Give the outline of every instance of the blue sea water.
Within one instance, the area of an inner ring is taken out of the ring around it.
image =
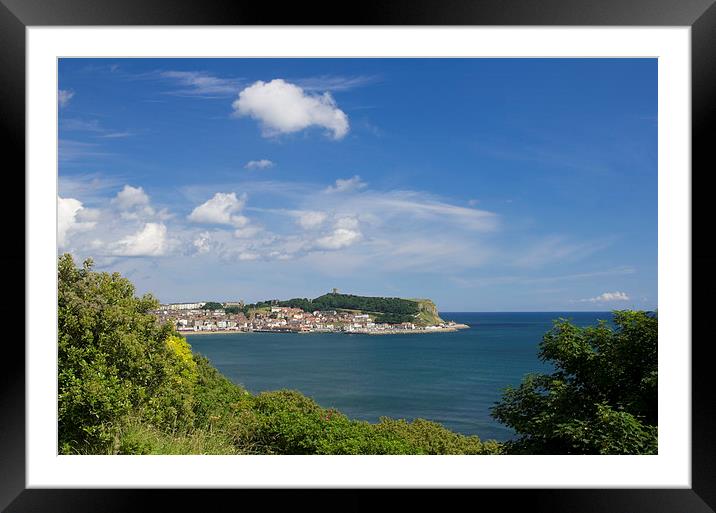
[[[438,422],[457,432],[477,435],[484,439],[506,440],[513,436],[513,432],[490,417],[490,407],[499,400],[505,387],[518,385],[526,373],[551,371],[550,365],[538,360],[538,344],[557,318],[567,318],[579,326],[595,325],[599,319],[610,321],[613,315],[608,312],[460,313],[440,312],[444,319],[469,324],[469,329],[446,333],[383,335],[243,333],[187,336],[195,352],[205,355],[220,372],[253,393],[284,388],[295,389],[317,401],[321,406],[336,408],[350,417],[375,422],[382,416],[407,419],[424,418]]]

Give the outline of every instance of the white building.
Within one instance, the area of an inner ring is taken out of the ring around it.
[[[177,303],[160,305],[160,309],[167,310],[186,310],[201,309],[207,302],[199,302],[197,303]]]

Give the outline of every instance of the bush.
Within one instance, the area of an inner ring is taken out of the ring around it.
[[[496,454],[499,446],[494,442],[484,444],[475,436],[464,436],[450,431],[436,423],[420,419],[410,423],[403,420],[384,418],[377,424],[349,419],[335,410],[322,408],[312,400],[295,391],[283,390],[261,393],[254,399],[253,410],[256,414],[255,444],[264,451],[279,454]]]
[[[545,335],[540,346],[540,359],[554,363],[556,370],[553,374],[536,374],[528,376],[518,388],[507,388],[501,401],[492,410],[493,417],[516,430],[519,437],[504,446],[508,452],[534,454],[657,454],[657,346],[658,320],[655,313],[616,310],[613,329],[603,321],[596,327],[580,328],[563,319],[555,322],[554,328]]]
[[[114,440],[122,419],[130,415],[139,415],[162,428],[175,429],[187,424],[193,416],[191,400],[193,393],[194,373],[190,350],[183,339],[177,337],[172,325],[160,325],[150,311],[159,305],[151,295],[135,298],[133,284],[116,273],[111,274],[92,272],[92,260],[85,261],[82,268],[76,268],[71,256],[65,253],[58,261],[58,376],[59,444],[62,452],[105,453]]]

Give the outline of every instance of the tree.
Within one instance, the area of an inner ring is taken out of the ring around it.
[[[58,379],[59,441],[61,453],[106,453],[112,451],[112,444],[123,422],[130,418],[140,418],[148,424],[162,429],[173,430],[193,421],[192,394],[196,376],[196,366],[186,340],[178,336],[171,323],[159,324],[150,311],[158,307],[158,301],[150,294],[135,298],[133,284],[118,273],[101,273],[92,271],[92,259],[86,260],[81,268],[76,268],[71,255],[65,254],[58,259]]]
[[[506,452],[521,454],[657,454],[657,347],[658,319],[656,313],[636,311],[614,311],[614,328],[602,321],[595,327],[580,328],[564,319],[557,320],[553,328],[544,335],[538,355],[542,361],[554,363],[555,372],[548,374],[532,374],[527,376],[518,388],[508,387],[501,400],[492,409],[492,416],[516,431],[518,437],[505,445]]]
[[[221,303],[215,302],[206,302],[201,308],[205,310],[216,310],[223,309],[223,305]]]

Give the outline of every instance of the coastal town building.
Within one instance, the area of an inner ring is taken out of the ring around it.
[[[231,310],[227,311],[230,305],[225,303],[225,309],[207,310],[200,307],[207,303],[184,303],[179,306],[192,305],[192,307],[177,307],[177,304],[162,305],[154,313],[160,322],[171,322],[179,332],[186,333],[235,332],[287,332],[300,333],[315,332],[338,333],[392,334],[396,333],[450,331],[468,327],[452,322],[445,322],[435,325],[425,326],[410,322],[393,323],[376,322],[375,315],[348,311],[331,310],[306,312],[299,308],[276,306],[252,309],[247,312]]]
[[[160,309],[167,310],[188,310],[199,309],[203,307],[207,302],[198,302],[196,303],[173,303],[160,305]]]

